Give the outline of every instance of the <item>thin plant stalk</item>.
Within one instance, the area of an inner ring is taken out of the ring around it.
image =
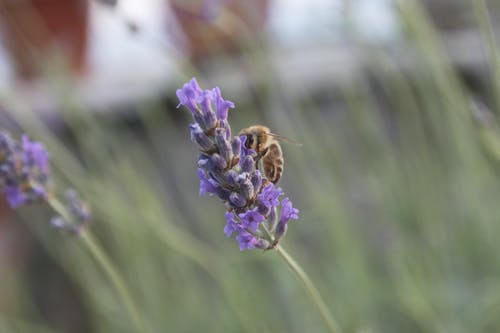
[[[312,301],[316,306],[323,320],[331,333],[340,333],[341,331],[338,325],[332,315],[328,307],[321,296],[318,290],[312,281],[304,270],[295,260],[281,245],[277,245],[275,248],[278,253],[281,257],[287,264],[290,268],[297,276],[302,283],[302,284]]]
[[[484,0],[473,0],[472,3],[475,12],[477,23],[479,27],[479,31],[489,59],[492,72],[492,83],[493,89],[492,96],[498,109],[500,105],[500,56],[498,47],[496,42],[496,38],[491,21],[488,11],[488,6]]]
[[[144,323],[140,315],[136,305],[132,298],[127,286],[110,259],[102,248],[92,235],[91,233],[84,229],[83,229],[79,236],[87,247],[90,253],[101,267],[107,276],[121,298],[124,305],[131,317],[138,332],[148,332],[145,328]],[[48,201],[50,206],[67,221],[72,221],[66,209],[62,203],[56,199],[53,198]]]

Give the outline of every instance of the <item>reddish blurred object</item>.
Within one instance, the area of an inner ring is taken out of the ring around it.
[[[66,57],[67,63],[74,72],[82,74],[85,70],[87,39],[88,5],[86,0],[0,0],[0,26],[5,37],[7,48],[12,58],[18,76],[24,79],[31,79],[40,73],[40,64],[53,54],[54,50],[62,51]]]
[[[240,51],[249,38],[258,38],[267,21],[268,16],[269,0],[194,0],[188,1],[178,0],[171,2],[171,8],[187,38],[187,50],[192,59],[196,61],[208,56],[223,53],[232,53]]]

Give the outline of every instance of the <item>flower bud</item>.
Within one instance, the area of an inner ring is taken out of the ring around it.
[[[221,170],[217,170],[208,173],[211,178],[212,179],[219,184],[224,184],[225,178],[222,172],[219,171]]]
[[[253,185],[255,190],[258,192],[259,192],[262,185],[262,175],[260,171],[258,170],[257,170],[252,174],[251,179],[252,185]]]
[[[244,172],[240,174],[239,174],[236,179],[236,182],[238,186],[239,186],[244,183],[246,179],[247,181],[249,174]]]
[[[239,137],[234,137],[232,141],[231,140],[231,145],[233,153],[235,156],[239,156],[241,152],[241,141]]]
[[[199,167],[197,172],[200,182],[199,196],[206,194],[207,193],[210,195],[216,193],[216,189],[218,186],[214,180],[208,178],[204,170],[200,168]]]
[[[225,130],[225,136],[226,140],[231,140],[231,128],[227,120],[221,120],[219,121],[221,128]]]
[[[231,192],[228,190],[220,186],[216,188],[216,193],[219,198],[224,201],[226,201],[229,199]]]
[[[235,187],[237,186],[237,182],[238,174],[233,170],[229,170],[226,174],[226,183],[230,186]]]
[[[246,179],[240,186],[240,192],[243,197],[247,200],[249,200],[253,198],[255,194],[254,188],[250,180]]]
[[[285,234],[287,230],[289,224],[280,222],[277,226],[275,231],[275,235],[274,236],[276,241],[279,241]]]
[[[210,91],[204,91],[203,95],[203,99],[201,105],[203,117],[204,127],[207,131],[215,127],[217,122],[216,115],[211,106],[211,101],[212,95]]]
[[[206,171],[207,172],[211,172],[215,170],[215,166],[212,160],[211,161],[211,156],[210,156],[202,154],[199,156],[198,163],[198,167]]]
[[[227,164],[226,160],[216,153],[215,153],[211,156],[211,160],[213,164],[216,169],[222,170],[226,168]]]
[[[201,149],[206,150],[208,150],[213,149],[214,145],[213,141],[205,134],[201,128],[198,123],[194,123],[190,125],[191,133],[191,140],[199,145]]]
[[[247,201],[246,200],[243,196],[236,192],[232,192],[229,196],[229,201],[232,206],[236,208],[240,208],[245,206]]]
[[[232,153],[232,149],[230,144],[226,138],[225,139],[225,135],[226,131],[224,129],[220,128],[216,128],[215,133],[215,141],[218,148],[219,154],[229,163],[232,159],[233,154]]]
[[[276,227],[276,224],[278,220],[277,207],[272,207],[269,212],[267,221],[269,229],[272,233]]]
[[[208,130],[213,129],[216,125],[217,120],[213,111],[211,111],[204,114],[204,116],[203,120],[204,120],[206,130]]]
[[[193,117],[196,123],[197,124],[204,130],[206,130],[207,129],[204,124],[204,118],[202,113],[197,107],[193,113]]]
[[[250,156],[245,156],[240,165],[243,172],[252,173],[255,169],[255,163],[254,159]]]

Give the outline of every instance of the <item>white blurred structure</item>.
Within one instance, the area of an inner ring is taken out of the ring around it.
[[[7,53],[0,48],[0,98],[20,100],[42,111],[57,110],[61,92],[58,85],[71,85],[72,98],[81,105],[94,109],[100,109],[150,98],[162,93],[173,91],[180,78],[185,79],[186,73],[181,73],[180,64],[188,58],[181,47],[186,40],[166,0],[120,0],[115,8],[90,1],[90,18],[86,75],[80,77],[73,82],[58,83],[51,75],[49,84],[46,79],[28,83],[16,80]],[[275,67],[279,80],[300,93],[305,83],[310,89],[347,78],[362,68],[363,56],[350,41],[354,38],[365,43],[396,44],[401,34],[391,0],[274,0],[270,2],[266,30],[269,41],[269,59]],[[247,76],[240,60],[229,57],[219,66],[204,69],[205,75],[222,86],[237,90],[243,87]],[[464,58],[463,52],[450,52],[455,62],[474,62],[478,59]],[[460,43],[448,38],[454,45]]]
[[[182,55],[173,40],[182,38],[168,7],[162,0],[123,0],[114,8],[90,1],[87,52],[87,67],[85,73],[68,82],[68,78],[63,78],[61,82],[57,82],[57,74],[55,80],[52,72],[49,80],[43,77],[29,82],[17,79],[13,70],[12,61],[4,48],[0,48],[0,96],[3,100],[20,99],[41,112],[50,112],[58,107],[56,100],[60,100],[61,84],[66,92],[72,91],[74,100],[84,106],[100,109],[115,105],[152,97],[164,91],[174,82],[177,75],[178,58]]]

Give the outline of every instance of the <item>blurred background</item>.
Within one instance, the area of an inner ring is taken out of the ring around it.
[[[325,326],[297,280],[274,251],[239,251],[235,241],[224,236],[224,206],[214,197],[198,197],[197,152],[189,137],[190,112],[177,108],[176,89],[195,76],[203,88],[220,87],[224,97],[237,105],[228,115],[234,132],[254,124],[264,124],[277,133],[303,143],[301,147],[284,144],[285,170],[280,185],[300,210],[300,219],[291,224],[283,244],[311,276],[344,332],[500,332],[500,204],[500,134],[498,122],[500,99],[500,56],[497,37],[500,29],[500,2],[477,0],[177,0],[0,0],[0,119],[2,128],[44,142],[50,152],[59,196],[68,187],[76,188],[92,207],[94,218],[89,228],[115,264],[150,332],[326,332]],[[48,222],[54,213],[42,204],[11,211],[2,198],[0,202],[0,332],[136,332],[117,293],[78,236],[52,229]]]

